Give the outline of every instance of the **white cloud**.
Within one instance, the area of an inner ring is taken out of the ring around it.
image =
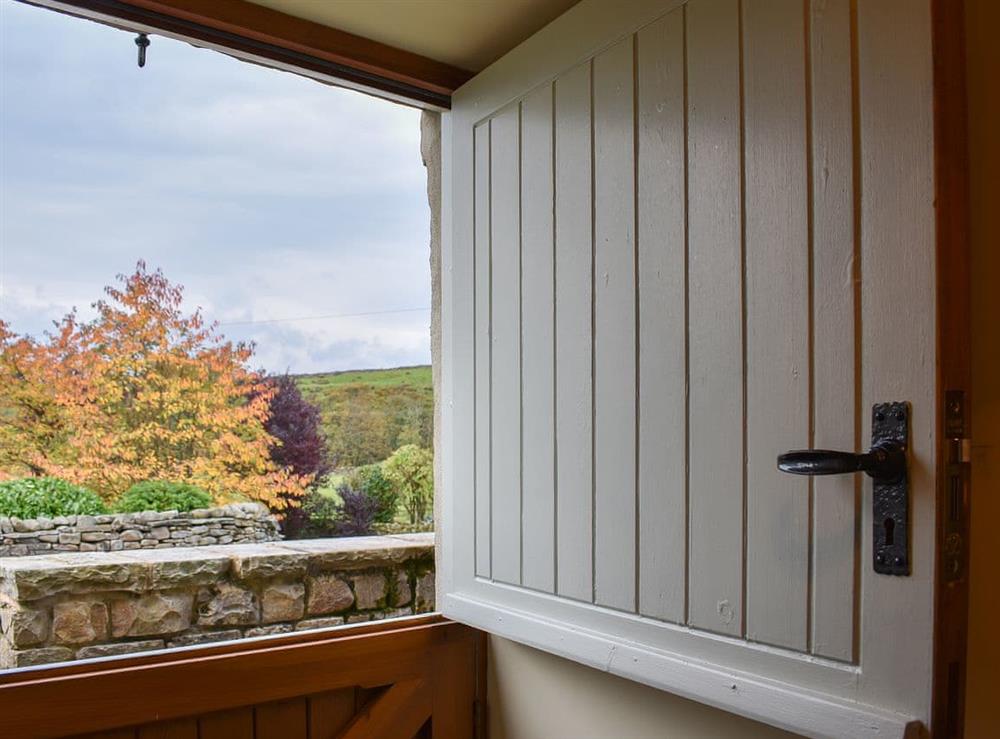
[[[131,35],[7,0],[0,0],[0,147],[0,274],[4,286],[0,312],[19,331],[38,333],[74,305],[84,314],[117,272],[129,272],[140,257],[186,286],[189,306],[202,305],[208,317],[222,321],[255,320],[429,306],[428,227],[424,171],[419,158],[419,114],[414,110],[154,36],[146,69],[135,69]],[[421,312],[231,327],[226,334],[258,340],[258,359],[269,368],[309,372],[429,361],[428,315]]]

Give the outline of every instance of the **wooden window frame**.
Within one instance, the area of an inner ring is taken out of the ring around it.
[[[154,33],[220,51],[246,60],[295,72],[337,85],[359,90],[406,104],[428,109],[448,110],[451,93],[473,76],[472,72],[379,42],[240,0],[19,0],[25,3],[92,20],[133,32]]]

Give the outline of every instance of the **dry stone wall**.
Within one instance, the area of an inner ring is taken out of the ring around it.
[[[273,543],[111,552],[63,553],[0,560],[0,669],[185,646],[318,628],[432,611],[434,607],[434,533]]]
[[[181,513],[176,511],[88,516],[84,515],[24,520],[0,516],[0,558],[67,552],[119,551],[145,549],[158,549],[276,541],[281,539],[278,523],[263,504],[243,503]]]

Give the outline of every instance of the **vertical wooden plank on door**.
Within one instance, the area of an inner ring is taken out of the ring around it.
[[[810,484],[808,478],[778,472],[775,458],[783,451],[810,446],[810,256],[804,22],[802,0],[743,0],[745,132],[746,404],[747,467],[746,638],[799,650],[806,650],[809,595]]]
[[[684,620],[685,606],[687,504],[686,403],[687,391],[686,318],[685,168],[684,11],[681,7],[637,33],[637,227],[639,294],[639,491],[639,612],[643,615],[679,622]]]
[[[474,340],[475,390],[475,571],[478,576],[491,577],[491,418],[490,395],[491,334],[490,193],[490,121],[485,121],[474,128],[474,288],[475,336]]]
[[[686,6],[688,110],[689,378],[689,514],[688,623],[700,628],[736,636],[742,632],[744,506],[742,229],[741,173],[740,32],[737,0],[695,0]]]
[[[636,514],[636,309],[634,111],[634,39],[630,36],[593,59],[594,179],[594,305],[595,569],[595,602],[623,610],[635,610]]]
[[[137,733],[137,739],[198,739],[198,724],[196,718],[183,718],[174,720],[163,721],[139,727]]]
[[[896,400],[911,402],[909,465],[911,574],[908,578],[876,574],[872,567],[871,483],[866,481],[861,530],[860,651],[867,698],[923,716],[932,681],[932,634],[934,614],[933,587],[935,566],[935,445],[937,433],[935,388],[937,376],[934,177],[933,88],[930,3],[915,3],[905,0],[857,3],[858,136],[861,190],[859,194],[863,369],[862,381],[863,441],[870,439],[870,414],[873,403]]]
[[[514,103],[491,119],[491,254],[492,274],[491,297],[492,334],[491,393],[492,567],[492,578],[506,583],[519,584],[521,580],[521,440],[520,225],[520,105]]]
[[[858,450],[858,399],[855,378],[860,358],[856,350],[856,275],[851,47],[851,0],[814,0],[810,5],[810,55],[812,116],[813,304],[813,397],[814,447],[831,449]],[[813,520],[812,653],[850,662],[854,657],[855,566],[855,520],[860,480],[852,476],[814,477]]]
[[[525,586],[549,592],[554,591],[555,442],[554,431],[554,324],[553,141],[553,110],[552,85],[545,85],[522,100],[521,145],[522,222],[522,321],[523,405],[523,582]]]
[[[216,712],[203,715],[198,718],[198,739],[254,739],[254,711],[252,706],[248,706],[229,710]]]
[[[591,63],[584,63],[565,73],[554,82],[555,119],[556,347],[557,543],[557,593],[572,598],[591,601],[593,596],[592,545],[593,446],[592,425],[592,311],[593,263],[591,111]]]
[[[335,739],[344,727],[349,723],[355,712],[357,697],[355,688],[345,688],[309,696],[307,707],[309,739]]]
[[[254,711],[255,739],[307,739],[308,735],[307,716],[307,703],[304,696],[256,705]]]
[[[137,733],[137,729],[132,727],[83,735],[76,735],[72,739],[136,739]]]

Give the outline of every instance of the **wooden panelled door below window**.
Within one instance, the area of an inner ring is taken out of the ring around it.
[[[77,664],[0,675],[0,736],[27,739],[70,737],[99,739],[472,739],[476,734],[477,705],[484,687],[485,641],[483,633],[433,616],[405,620],[126,658],[94,664]]]

